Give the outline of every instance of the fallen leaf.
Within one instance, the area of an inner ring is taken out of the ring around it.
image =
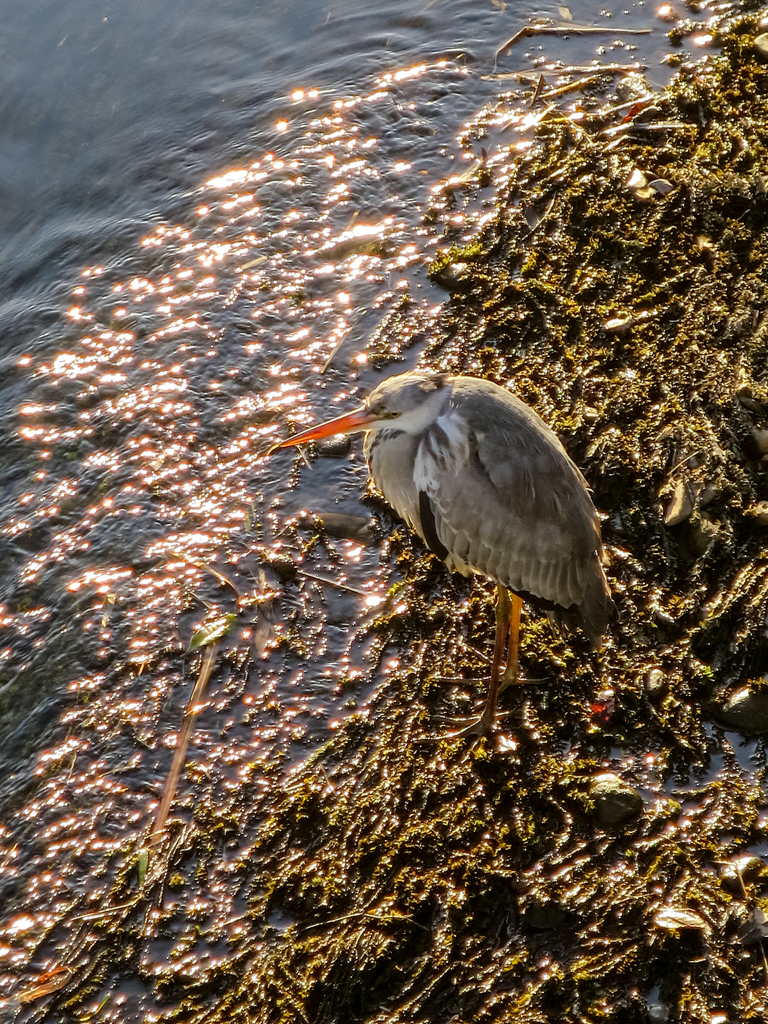
[[[205,623],[192,637],[190,642],[189,651],[209,646],[226,636],[231,630],[238,617],[235,613],[229,613]]]
[[[701,915],[693,911],[681,908],[666,907],[656,913],[653,918],[653,923],[659,928],[666,930],[697,930],[708,934],[712,932],[709,925]]]

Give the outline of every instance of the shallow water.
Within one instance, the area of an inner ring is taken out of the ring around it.
[[[3,579],[0,651],[0,771],[3,805],[0,845],[0,997],[12,988],[58,907],[104,896],[104,856],[147,828],[157,807],[201,654],[188,649],[203,624],[241,612],[220,647],[173,814],[184,817],[201,789],[234,786],[245,772],[261,772],[264,782],[307,756],[364,703],[378,680],[355,633],[395,580],[380,569],[378,542],[334,539],[309,547],[311,513],[336,512],[370,518],[360,500],[367,477],[358,442],[346,458],[318,458],[308,470],[293,451],[264,456],[289,423],[303,425],[347,407],[380,377],[367,345],[384,324],[376,350],[386,350],[386,331],[408,332],[410,366],[445,294],[429,283],[425,268],[438,247],[467,236],[493,194],[454,188],[437,200],[437,223],[425,225],[424,214],[446,180],[467,170],[484,144],[497,182],[509,161],[495,147],[532,138],[520,84],[497,74],[540,66],[541,61],[644,63],[651,84],[667,80],[665,28],[641,2],[606,18],[599,3],[571,7],[574,21],[616,26],[616,35],[525,40],[495,62],[494,50],[532,15],[558,16],[556,8],[435,0],[420,5],[335,3],[228,4],[40,5],[34,11],[7,4],[0,32],[0,125],[5,143],[0,184],[3,482],[0,498]],[[467,121],[510,88],[517,91],[480,142],[460,134]],[[124,1019],[139,1019],[149,1005],[136,996]],[[618,27],[654,27],[653,35],[622,37]],[[233,913],[224,893],[220,914]]]

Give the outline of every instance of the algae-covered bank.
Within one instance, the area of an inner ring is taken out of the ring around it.
[[[511,387],[555,428],[589,481],[601,516],[618,619],[602,652],[591,653],[583,639],[558,636],[546,619],[531,615],[523,623],[521,657],[529,684],[503,694],[500,734],[492,742],[432,741],[442,718],[464,712],[483,685],[444,682],[440,674],[482,675],[493,623],[491,586],[452,577],[370,498],[389,532],[382,553],[401,577],[371,629],[376,650],[399,659],[365,712],[351,718],[318,754],[268,791],[245,776],[223,796],[199,799],[191,825],[170,825],[165,845],[152,853],[141,890],[130,857],[103,907],[71,924],[63,946],[68,981],[39,1012],[49,1020],[96,1020],[99,996],[109,978],[139,976],[154,984],[163,1019],[188,1022],[493,1022],[765,1020],[768,970],[764,953],[768,803],[763,793],[766,710],[768,557],[768,306],[768,62],[759,43],[759,15],[741,15],[722,30],[720,55],[681,68],[671,87],[649,104],[608,114],[598,103],[577,122],[535,96],[541,116],[534,146],[477,171],[486,196],[496,195],[471,244],[443,250],[431,272],[452,290],[421,359],[435,370],[479,374]],[[238,922],[213,934],[176,895],[224,858],[240,897]],[[405,304],[380,329],[370,351],[383,362],[396,361],[402,340],[419,332]],[[434,207],[461,201],[463,182],[438,194]],[[254,840],[231,857],[246,831]]]

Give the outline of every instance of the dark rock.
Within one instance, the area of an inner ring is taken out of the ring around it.
[[[472,288],[472,282],[468,275],[469,267],[467,263],[458,262],[448,264],[431,275],[434,283],[450,292],[469,292]]]
[[[374,538],[372,520],[360,516],[331,512],[316,513],[319,521],[328,536],[339,539],[348,539],[357,541],[364,544],[369,542]]]
[[[692,548],[699,557],[707,553],[716,539],[719,532],[719,524],[703,513],[691,520],[689,527],[689,537]]]
[[[720,872],[721,881],[728,890],[737,894],[742,894],[742,884],[749,884],[758,880],[765,873],[766,865],[762,859],[754,855],[744,854],[730,859],[721,865]]]
[[[752,519],[756,526],[768,526],[768,502],[764,501],[760,501],[751,506],[747,513]]]
[[[593,779],[590,788],[590,795],[594,803],[596,817],[600,824],[608,827],[621,824],[639,816],[643,809],[643,801],[638,792],[618,776],[612,773],[603,773]]]
[[[742,731],[753,733],[761,733],[768,732],[768,690],[753,690],[748,684],[732,694],[717,712],[717,717],[725,724]]]
[[[667,687],[666,675],[660,667],[655,667],[648,670],[645,677],[645,685],[646,691],[651,698],[658,697],[663,694]]]
[[[269,564],[275,573],[281,583],[291,582],[296,579],[298,568],[289,555],[276,555],[270,559]]]
[[[567,918],[567,912],[557,904],[549,902],[544,904],[536,902],[527,907],[523,915],[526,926],[541,931],[557,929],[563,925]]]
[[[333,458],[343,458],[349,453],[351,446],[351,438],[347,435],[338,435],[327,440],[315,446],[318,457]]]

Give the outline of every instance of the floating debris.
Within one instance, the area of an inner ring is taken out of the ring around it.
[[[559,23],[550,19],[525,26],[505,41],[495,52],[496,59],[507,50],[523,39],[539,35],[582,35],[607,34],[615,36],[620,35],[644,35],[652,33],[650,29],[609,28],[602,26],[581,25],[565,20]]]
[[[190,641],[189,650],[191,652],[199,648],[211,646],[226,636],[231,630],[238,617],[235,613],[217,614],[207,620],[201,628],[194,633]]]
[[[217,646],[214,642],[206,651],[188,705],[176,742],[173,761],[166,783],[163,796],[159,805],[153,829],[149,841],[150,845],[160,842],[167,819],[176,791],[186,757],[187,751],[201,703],[215,663],[217,654]],[[140,886],[143,884],[147,869],[147,857],[145,847],[138,855]]]
[[[621,103],[637,102],[641,100],[646,100],[653,95],[653,91],[642,74],[635,72],[631,72],[622,77],[616,86],[616,93],[617,97]]]

